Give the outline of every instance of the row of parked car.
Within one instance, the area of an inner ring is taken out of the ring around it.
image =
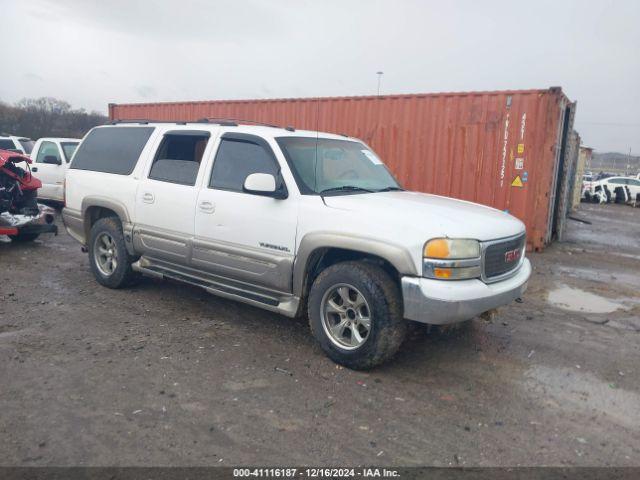
[[[624,203],[636,201],[640,196],[640,173],[636,177],[626,176],[618,176],[596,175],[588,172],[583,175],[582,195],[582,199],[587,202],[606,203],[613,201],[617,203]]]
[[[29,138],[5,134],[1,134],[0,139],[0,150],[24,154],[30,157],[33,163],[31,169],[42,183],[42,187],[38,189],[38,198],[59,202],[64,202],[64,177],[72,157],[81,140],[74,138],[60,138],[46,137],[35,141]]]

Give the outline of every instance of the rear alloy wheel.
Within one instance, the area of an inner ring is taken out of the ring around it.
[[[397,284],[385,270],[376,264],[366,261],[348,261],[330,266],[321,272],[314,281],[310,290],[308,302],[308,310],[310,326],[313,334],[323,350],[333,361],[353,369],[369,369],[386,361],[396,353],[405,337],[407,325],[403,318],[401,293]]]
[[[99,283],[110,288],[120,288],[130,285],[140,276],[133,271],[131,265],[136,260],[127,251],[121,224],[117,217],[106,217],[98,220],[91,228],[88,245],[89,249],[89,261],[94,276]]]
[[[99,235],[95,240],[93,251],[94,253],[94,259],[97,267],[103,275],[108,276],[113,274],[117,267],[117,250],[115,246],[115,242],[109,233],[105,232]]]

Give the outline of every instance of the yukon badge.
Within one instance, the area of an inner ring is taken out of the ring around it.
[[[284,252],[290,252],[289,248],[282,246],[270,244],[269,243],[259,242],[260,247],[267,248]]]

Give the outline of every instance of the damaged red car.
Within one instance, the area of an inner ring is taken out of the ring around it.
[[[40,181],[31,174],[30,165],[32,161],[28,156],[10,151],[0,149],[0,235],[7,235],[14,241],[33,241],[42,233],[52,233],[57,234],[57,227],[54,223],[54,210],[49,207],[37,203],[37,191],[42,185]]]

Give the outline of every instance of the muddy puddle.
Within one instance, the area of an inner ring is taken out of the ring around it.
[[[610,313],[620,310],[625,310],[628,308],[621,303],[583,290],[565,285],[560,285],[548,293],[547,300],[551,305],[561,309],[579,312],[599,314]]]

